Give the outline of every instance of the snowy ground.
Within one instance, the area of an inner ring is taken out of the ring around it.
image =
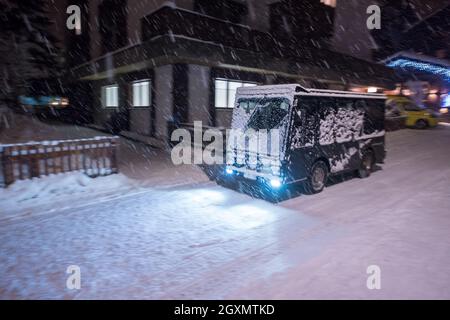
[[[374,298],[427,298],[450,299],[450,126],[441,125],[437,129],[424,131],[406,130],[388,134],[388,158],[382,169],[366,180],[352,179],[329,186],[321,195],[295,197],[276,205],[219,187],[203,178],[193,180],[194,184],[175,187],[151,188],[135,179],[158,165],[169,174],[174,169],[150,156],[138,160],[148,164],[148,169],[136,165],[128,173],[86,183],[115,186],[111,179],[128,185],[138,181],[139,187],[81,203],[74,201],[48,209],[49,204],[39,203],[26,215],[0,222],[0,298],[45,298],[90,299],[98,298],[155,299],[185,298],[192,299],[249,298],[253,299]],[[78,292],[66,289],[66,268],[70,265],[80,265],[82,274],[82,288]],[[381,269],[381,291],[370,291],[366,286],[368,265],[378,265]],[[4,209],[9,197],[0,197],[0,208]],[[183,169],[177,169],[178,179],[182,179]],[[154,181],[165,178],[163,173]]]
[[[198,168],[194,166],[188,166],[174,167],[171,160],[169,153],[164,150],[159,150],[140,143],[121,138],[118,154],[119,164],[119,170],[123,176],[130,179],[131,184],[127,183],[122,179],[124,186],[134,188],[148,186],[157,186],[161,187],[178,185],[182,184],[199,183],[209,181],[206,175]],[[108,134],[84,127],[60,123],[56,121],[42,121],[33,117],[15,114],[12,122],[0,135],[0,144],[21,143],[25,143],[34,141],[57,140],[65,140],[91,138],[99,136],[109,136]]]

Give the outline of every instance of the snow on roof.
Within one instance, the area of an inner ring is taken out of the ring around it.
[[[276,95],[274,94],[281,95],[294,95],[296,92],[305,91],[307,92],[308,90],[298,84],[284,84],[282,85],[269,85],[250,87],[242,87],[237,89],[238,95]]]
[[[348,91],[331,90],[319,89],[306,89],[309,91],[305,93],[301,91],[300,95],[323,96],[336,97],[357,98],[382,99],[386,99],[386,95],[377,93],[364,93]]]
[[[314,96],[327,96],[338,97],[359,98],[363,98],[384,99],[387,97],[383,94],[369,93],[361,93],[349,91],[328,90],[322,89],[313,89],[305,88],[298,84],[285,84],[281,85],[275,85],[248,87],[237,88],[237,94],[241,96],[246,95],[255,96],[274,95],[278,95],[293,96],[296,94],[307,96],[309,95]]]

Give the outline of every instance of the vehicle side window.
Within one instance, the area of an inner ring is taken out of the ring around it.
[[[364,122],[364,135],[368,135],[385,130],[384,129],[384,125],[385,111],[384,102],[379,100],[371,99],[367,99],[360,102],[362,104],[365,111]]]
[[[404,109],[407,111],[420,111],[421,109],[417,106],[412,103],[407,103],[404,105]]]
[[[394,117],[401,116],[402,114],[403,107],[399,103],[394,100],[387,100],[386,103],[385,108],[386,106],[386,113],[385,113],[387,117]]]
[[[310,147],[314,146],[316,141],[317,127],[317,116],[316,118],[318,104],[317,99],[313,98],[305,97],[300,97],[299,102],[294,110],[294,117],[292,133],[292,148]]]
[[[305,101],[302,105],[302,120],[301,124],[302,132],[302,145],[305,147],[309,147],[314,146],[316,142],[317,126],[317,119],[318,103],[317,99],[313,98],[314,99],[309,99]]]

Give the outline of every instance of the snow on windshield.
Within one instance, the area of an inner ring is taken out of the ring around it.
[[[283,119],[287,116],[289,108],[289,103],[288,99],[284,98],[266,98],[262,99],[243,99],[239,101],[239,107],[245,109],[246,113],[250,113],[251,116],[247,124],[248,128],[257,130],[266,129],[274,129],[279,127]]]

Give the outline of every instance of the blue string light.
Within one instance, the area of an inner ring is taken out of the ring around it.
[[[429,63],[419,62],[412,60],[402,58],[400,59],[394,60],[388,63],[388,66],[394,68],[410,69],[414,69],[422,72],[426,72],[441,76],[443,77],[445,81],[450,82],[450,69]]]
[[[450,93],[446,95],[442,102],[442,107],[450,107]]]

